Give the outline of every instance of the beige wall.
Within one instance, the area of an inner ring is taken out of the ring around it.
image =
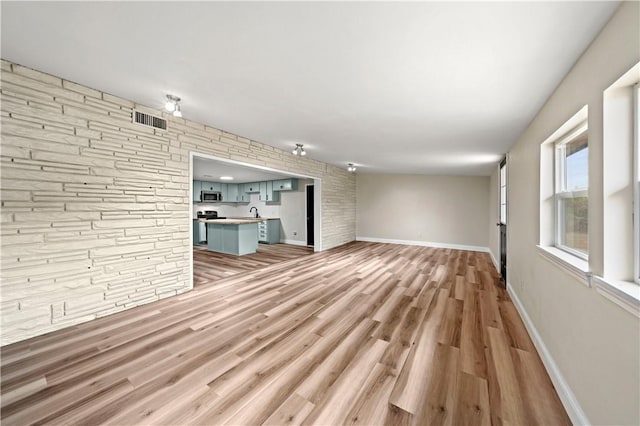
[[[488,244],[487,224],[489,220],[489,177],[368,174],[359,174],[357,176],[357,237],[435,243],[439,244],[471,246],[486,248]]]
[[[508,166],[509,180],[508,279],[511,290],[519,300],[557,367],[591,424],[640,424],[640,320],[596,291],[580,282],[562,268],[540,256],[536,249],[539,233],[540,144],[587,103],[589,110],[589,199],[590,266],[594,273],[601,274],[603,269],[602,159],[603,129],[603,91],[640,60],[640,3],[624,2],[611,20],[578,61],[510,151]]]
[[[288,152],[198,123],[173,117],[117,97],[46,74],[2,61],[1,81],[2,137],[1,200],[2,264],[0,270],[2,344],[13,342],[190,290],[190,210],[191,206],[189,156],[195,152],[320,178],[322,182],[322,248],[327,249],[355,239],[355,178],[343,169],[307,158],[294,157]],[[131,123],[133,108],[168,118],[168,129],[163,131]]]

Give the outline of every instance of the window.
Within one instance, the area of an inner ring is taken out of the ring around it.
[[[555,144],[555,189],[554,200],[556,213],[555,218],[555,247],[586,260],[588,256],[588,152],[587,123],[583,122],[566,136]]]
[[[588,106],[586,104],[540,144],[540,232],[538,253],[550,261],[562,267],[579,279],[586,286],[590,285],[589,247],[588,232],[590,227],[588,221],[588,161],[589,155],[587,130],[588,114]]]

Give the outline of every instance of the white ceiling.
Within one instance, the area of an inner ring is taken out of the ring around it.
[[[618,2],[474,2],[470,3],[362,2],[2,2],[1,57],[153,107],[162,108],[165,93],[181,96],[184,117],[289,150],[297,143],[303,143],[310,157],[345,167],[347,162],[355,162],[365,172],[486,175],[513,143],[618,6]]]
[[[255,182],[290,178],[295,175],[289,175],[270,172],[253,167],[249,167],[197,157],[194,157],[193,164],[193,175],[195,180],[209,181],[214,182],[222,182],[220,176],[228,176],[233,177],[232,183],[240,183]]]

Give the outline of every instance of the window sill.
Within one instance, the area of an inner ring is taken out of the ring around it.
[[[607,279],[594,275],[592,277],[592,281],[597,291],[605,297],[634,315],[640,318],[640,286],[633,282]]]
[[[555,247],[537,245],[538,253],[547,260],[559,266],[576,278],[583,284],[588,287],[590,287],[590,279],[591,275],[589,271],[589,266],[588,262],[559,249]]]

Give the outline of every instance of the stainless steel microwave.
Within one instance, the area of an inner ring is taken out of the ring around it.
[[[200,198],[201,202],[221,202],[222,200],[222,196],[221,192],[217,191],[201,191],[201,195]]]

